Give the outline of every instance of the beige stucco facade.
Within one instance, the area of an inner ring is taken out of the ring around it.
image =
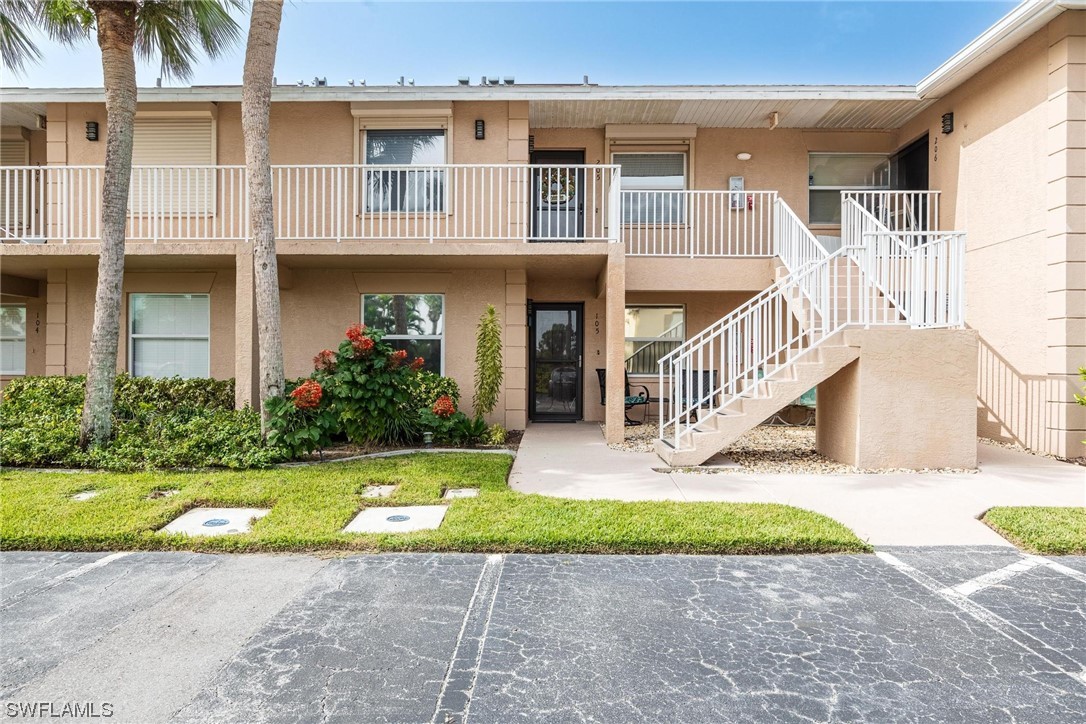
[[[809,222],[809,153],[893,154],[927,135],[929,189],[940,191],[940,228],[966,231],[966,334],[912,338],[916,354],[889,355],[883,342],[902,336],[869,337],[865,345],[879,362],[861,360],[825,383],[819,411],[820,447],[830,455],[868,466],[903,462],[886,452],[895,433],[941,425],[907,425],[883,408],[893,405],[922,421],[940,415],[958,442],[942,463],[968,466],[960,416],[963,389],[975,397],[975,432],[1059,455],[1080,455],[1086,434],[1086,408],[1074,404],[1078,367],[1086,364],[1086,37],[1086,13],[1069,10],[939,98],[926,99],[905,119],[850,128],[845,121],[774,124],[734,127],[692,122],[658,123],[651,100],[636,109],[646,122],[631,122],[629,107],[615,102],[616,123],[602,109],[556,124],[557,112],[516,89],[493,89],[486,94],[450,93],[446,100],[320,100],[295,97],[272,105],[270,146],[273,165],[356,165],[363,159],[366,129],[444,129],[446,164],[530,164],[533,151],[582,151],[587,164],[613,164],[615,153],[683,152],[688,190],[727,190],[730,177],[743,176],[746,191],[775,191],[803,223]],[[526,243],[529,222],[513,208],[526,189],[522,178],[492,184],[490,201],[521,222],[510,225],[512,238],[463,240],[438,233],[419,239],[287,238],[278,241],[287,376],[307,375],[317,351],[337,344],[347,326],[359,320],[365,293],[437,293],[445,295],[444,372],[458,380],[468,406],[472,387],[475,325],[488,304],[496,305],[503,322],[505,383],[493,420],[516,430],[529,422],[532,388],[528,319],[531,303],[566,302],[584,305],[581,392],[584,420],[605,422],[610,440],[622,437],[622,386],[610,385],[603,405],[595,369],[617,380],[624,369],[624,310],[627,305],[683,305],[689,338],[773,284],[780,263],[772,257],[627,254],[624,242]],[[211,300],[211,375],[236,378],[239,405],[254,402],[256,367],[251,246],[243,239],[192,238],[129,242],[125,293],[207,293]],[[85,370],[95,284],[96,242],[66,243],[50,238],[37,245],[0,244],[0,291],[4,302],[26,304],[26,374],[78,374]],[[59,98],[43,104],[45,129],[11,126],[0,111],[0,131],[25,138],[31,165],[73,166],[102,164],[105,144],[86,140],[86,122],[106,123],[100,102],[64,102]],[[140,117],[186,116],[212,119],[213,157],[219,165],[243,165],[239,102],[223,100],[141,102]],[[914,409],[893,395],[893,366],[909,367],[910,390],[938,389],[952,408]],[[614,221],[598,198],[583,210],[586,228],[603,229]],[[454,199],[445,212],[450,225],[487,209]],[[600,171],[588,171],[584,182],[607,190]],[[128,369],[127,335],[122,336],[118,369]],[[716,101],[698,112],[726,114],[727,101]],[[922,441],[909,454],[933,464]],[[941,132],[945,113],[954,113],[954,132]],[[897,110],[872,106],[880,118],[896,119]],[[634,376],[657,396],[654,376]],[[837,227],[812,227],[813,233],[835,236]],[[484,139],[475,136],[476,121],[485,124]],[[945,355],[928,340],[946,340]],[[806,113],[825,107],[812,100]]]
[[[899,132],[898,146],[927,133],[935,140],[929,147],[930,188],[941,191],[942,227],[967,230],[966,321],[979,334],[977,423],[979,434],[1060,455],[1081,454],[1081,443],[1086,437],[1086,408],[1075,404],[1073,394],[1082,389],[1077,370],[1086,364],[1086,136],[1082,99],[1086,89],[1086,12],[1066,12],[905,125]],[[954,132],[946,136],[939,131],[943,113],[954,113]]]

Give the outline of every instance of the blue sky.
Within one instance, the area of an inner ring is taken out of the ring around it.
[[[348,78],[365,78],[370,85],[393,84],[400,75],[415,79],[417,85],[454,84],[458,76],[470,76],[474,84],[483,75],[515,76],[518,83],[579,82],[584,74],[599,84],[913,84],[1013,7],[1013,2],[512,2],[318,2],[287,0],[275,73],[282,84],[326,76],[330,85],[344,85]],[[93,40],[74,50],[41,40],[45,61],[1,82],[8,86],[101,86],[100,56]],[[192,84],[239,84],[244,42],[232,53],[216,62],[204,61],[193,74]],[[154,64],[139,67],[139,84],[152,86],[158,73]]]

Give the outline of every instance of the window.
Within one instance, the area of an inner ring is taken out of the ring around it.
[[[395,211],[400,212],[443,211],[445,207],[445,173],[443,169],[423,168],[411,171],[404,166],[431,166],[445,163],[445,130],[367,130],[365,136],[365,164],[372,166],[391,166],[388,170],[371,168],[366,171],[365,187],[369,190],[365,206],[367,212]]]
[[[681,345],[685,338],[685,310],[683,306],[627,306],[625,310],[625,355],[627,371],[631,374],[657,374],[659,359]]]
[[[130,294],[129,299],[129,369],[134,376],[199,378],[209,376],[209,356],[210,300],[207,294]]]
[[[35,176],[32,172],[4,171],[0,169],[0,238],[20,237],[23,232],[23,216],[26,211],[23,207],[24,194],[28,193],[27,186],[32,186]],[[23,166],[29,165],[29,143],[21,139],[0,139],[0,167]]]
[[[809,220],[811,225],[841,225],[841,192],[849,190],[868,190],[889,189],[890,165],[888,155],[877,154],[811,153],[809,157]]]
[[[421,356],[425,361],[424,368],[439,374],[443,374],[444,330],[444,294],[364,294],[362,298],[362,319],[365,326],[384,332],[384,338],[393,348],[407,350],[410,360]]]
[[[621,167],[621,190],[639,193],[623,194],[623,222],[635,224],[667,224],[682,223],[684,219],[683,195],[675,192],[685,190],[686,153],[615,153],[612,157],[613,162]]]
[[[26,307],[22,305],[0,305],[0,375],[25,375],[26,353]]]
[[[130,209],[136,213],[179,214],[213,213],[214,209],[215,187],[215,172],[207,167],[215,165],[214,124],[211,118],[137,118],[134,129],[132,166],[151,166],[155,169],[133,169],[130,196]]]

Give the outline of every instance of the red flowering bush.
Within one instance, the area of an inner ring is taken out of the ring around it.
[[[330,373],[335,371],[336,363],[336,356],[335,352],[329,349],[325,349],[318,353],[313,360],[315,370]]]
[[[375,347],[376,342],[372,336],[366,334],[366,326],[363,324],[353,324],[346,331],[346,335],[347,339],[350,343],[356,357],[365,357],[372,353]]]
[[[319,382],[310,379],[305,381],[292,391],[290,395],[297,409],[313,409],[319,406],[323,394],[323,390]]]
[[[407,350],[395,350],[390,356],[389,363],[392,368],[399,367],[406,359],[408,355]]]
[[[436,401],[431,410],[438,417],[447,419],[457,412],[456,407],[451,398],[447,395],[442,395]]]
[[[423,357],[417,357],[411,364],[410,366],[413,371],[421,371],[425,365],[425,361]]]

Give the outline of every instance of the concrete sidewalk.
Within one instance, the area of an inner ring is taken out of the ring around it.
[[[918,473],[810,475],[796,474],[704,473],[661,473],[653,471],[664,464],[654,453],[630,453],[609,449],[596,423],[566,424],[530,425],[524,436],[510,476],[511,487],[522,492],[581,499],[765,502],[782,503],[822,513],[848,525],[861,538],[877,546],[976,545],[1010,545],[1007,541],[976,519],[989,508],[1004,505],[1086,506],[1086,468],[1012,450],[978,443],[979,472],[971,474],[922,474]]]

